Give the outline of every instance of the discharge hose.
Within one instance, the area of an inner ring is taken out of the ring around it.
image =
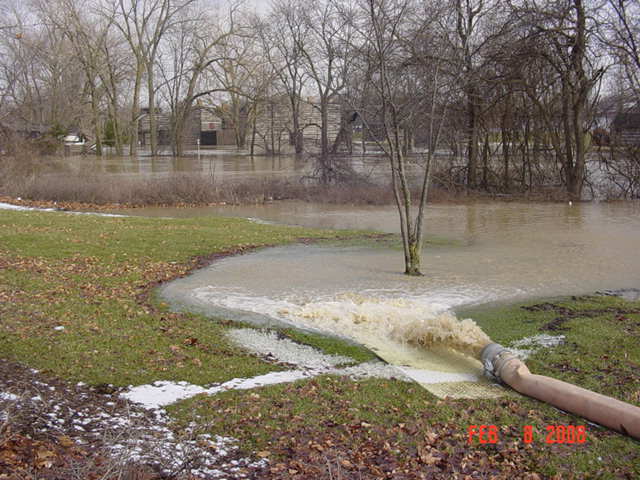
[[[511,352],[499,344],[491,343],[484,347],[481,353],[481,359],[487,375],[492,378],[498,379],[520,393],[550,404],[562,410],[582,417],[590,421],[612,429],[640,440],[640,408],[613,398],[593,392],[559,380],[544,376],[532,374],[524,363]]]

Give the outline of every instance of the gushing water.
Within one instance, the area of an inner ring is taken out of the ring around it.
[[[300,306],[291,306],[281,309],[278,313],[292,322],[331,332],[338,332],[367,344],[377,343],[381,340],[391,340],[429,350],[435,347],[452,349],[475,356],[491,340],[472,319],[459,320],[451,311],[443,311],[442,306],[408,298],[382,298],[370,297],[359,294],[342,294],[333,300],[307,303]]]

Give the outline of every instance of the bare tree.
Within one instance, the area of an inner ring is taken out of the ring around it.
[[[640,96],[640,3],[627,0],[608,0],[609,14],[606,41],[616,59],[618,64],[622,67],[626,74],[629,85],[634,91],[636,96]]]
[[[424,232],[424,221],[432,170],[433,155],[439,141],[441,130],[446,114],[448,94],[443,91],[452,82],[443,73],[445,53],[437,38],[441,37],[432,30],[437,12],[434,5],[423,5],[424,10],[412,0],[367,0],[363,7],[367,13],[366,21],[360,26],[361,48],[368,52],[375,97],[380,108],[372,114],[360,112],[366,127],[374,120],[380,123],[384,139],[378,142],[390,163],[392,188],[399,214],[405,261],[405,274],[410,275],[421,275],[421,262]],[[412,197],[412,188],[405,145],[406,137],[403,133],[403,126],[411,119],[415,119],[417,110],[422,112],[422,127],[427,131],[427,152],[421,165],[422,169],[418,183],[419,190],[417,204]]]
[[[115,24],[121,32],[129,45],[135,60],[135,75],[131,119],[131,131],[130,154],[135,155],[138,143],[138,129],[140,94],[144,74],[146,73],[148,104],[149,113],[151,154],[155,155],[158,151],[155,76],[156,62],[162,38],[169,29],[177,22],[186,20],[178,18],[178,14],[197,0],[117,0],[116,8],[118,13]]]
[[[559,129],[554,141],[556,153],[561,160],[563,181],[570,197],[577,200],[581,198],[585,175],[586,155],[586,138],[591,122],[589,111],[595,86],[601,79],[605,69],[597,63],[598,56],[589,50],[599,26],[593,11],[595,6],[588,7],[583,0],[550,1],[546,0],[527,0],[513,10],[519,21],[526,25],[528,32],[522,41],[527,45],[526,49],[529,63],[538,57],[548,66],[551,77],[547,81],[558,86],[556,98],[560,102],[559,115],[546,111],[544,115],[549,130]]]
[[[43,16],[61,32],[65,35],[71,45],[74,58],[80,65],[85,78],[85,88],[88,93],[91,111],[91,121],[97,154],[102,155],[103,121],[100,106],[105,92],[101,82],[103,78],[103,71],[109,60],[105,55],[109,48],[107,44],[110,39],[109,32],[113,24],[113,17],[100,17],[96,15],[92,15],[93,3],[88,0],[58,0],[53,2],[49,1],[38,1],[38,6]]]
[[[354,12],[348,2],[340,2],[328,0],[309,3],[304,10],[303,18],[307,25],[309,36],[306,43],[297,45],[304,59],[304,67],[315,88],[319,102],[315,108],[319,108],[320,118],[320,148],[319,161],[320,179],[322,183],[327,183],[337,180],[339,176],[335,163],[335,157],[331,155],[329,140],[329,110],[331,104],[345,87],[351,63],[351,50],[353,31],[353,22]]]
[[[272,79],[269,74],[265,79],[265,63],[259,37],[254,29],[257,23],[254,18],[246,14],[241,14],[238,22],[230,15],[230,21],[233,25],[232,34],[228,36],[225,42],[219,42],[216,49],[217,55],[220,59],[218,66],[213,72],[221,88],[227,92],[228,101],[219,110],[229,125],[233,128],[236,146],[242,148],[246,147],[247,137],[255,115],[256,105],[256,99],[265,81]]]
[[[304,149],[303,140],[303,126],[301,122],[301,110],[302,94],[308,79],[308,72],[303,68],[304,60],[303,51],[309,39],[309,31],[308,24],[304,20],[304,4],[296,0],[277,0],[273,5],[270,13],[265,20],[256,22],[257,29],[262,45],[262,51],[277,77],[280,87],[288,100],[291,114],[292,126],[290,134],[291,142],[294,146],[296,154],[302,154]]]

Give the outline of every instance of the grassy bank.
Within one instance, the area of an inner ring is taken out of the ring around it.
[[[184,274],[218,256],[306,238],[352,241],[360,232],[335,232],[257,224],[239,219],[208,218],[181,220],[79,216],[64,213],[0,212],[0,358],[17,361],[69,381],[122,386],[166,379],[202,384],[261,374],[283,368],[248,355],[229,343],[223,333],[229,322],[212,322],[199,316],[173,312],[148,294],[152,285]],[[638,442],[590,425],[585,444],[545,444],[547,425],[585,425],[584,421],[515,394],[496,400],[440,400],[415,385],[393,380],[354,381],[335,377],[322,377],[300,382],[192,399],[170,408],[177,421],[176,430],[192,420],[207,426],[210,432],[236,436],[245,450],[272,459],[263,476],[270,478],[530,478],[635,478],[640,476],[640,450]],[[533,372],[551,375],[640,406],[640,304],[607,297],[585,297],[479,309],[463,313],[476,319],[494,340],[505,344],[536,333],[565,334],[566,344],[536,354],[527,362]],[[297,341],[362,361],[373,358],[366,350],[331,339],[284,330]],[[468,425],[498,425],[500,441],[495,444],[468,443]],[[521,438],[524,425],[533,425],[537,433],[533,444],[525,445]]]
[[[227,342],[222,334],[226,327],[224,322],[212,322],[199,316],[173,313],[160,303],[148,301],[147,293],[154,284],[183,275],[217,256],[246,251],[263,246],[293,242],[303,238],[325,238],[354,237],[355,232],[330,232],[307,229],[259,225],[240,219],[165,220],[136,218],[109,218],[51,213],[0,212],[0,355],[75,381],[120,385],[139,384],[160,379],[207,383],[254,375],[278,369],[238,350]]]

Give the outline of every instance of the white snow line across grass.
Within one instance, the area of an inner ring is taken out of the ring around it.
[[[212,395],[231,390],[244,390],[285,383],[289,383],[322,375],[334,375],[347,376],[355,379],[364,378],[393,378],[408,381],[408,377],[395,367],[378,361],[363,363],[355,366],[343,368],[302,369],[274,372],[249,378],[233,379],[222,384],[207,388],[183,382],[157,381],[150,385],[132,386],[120,396],[149,409],[156,409],[202,394]],[[460,381],[456,377],[455,381]]]
[[[86,215],[106,217],[117,217],[119,218],[130,217],[126,215],[94,212],[85,212],[69,211],[52,208],[45,208],[29,207],[0,202],[0,210],[24,211],[47,212],[58,212],[70,214],[75,215]]]

